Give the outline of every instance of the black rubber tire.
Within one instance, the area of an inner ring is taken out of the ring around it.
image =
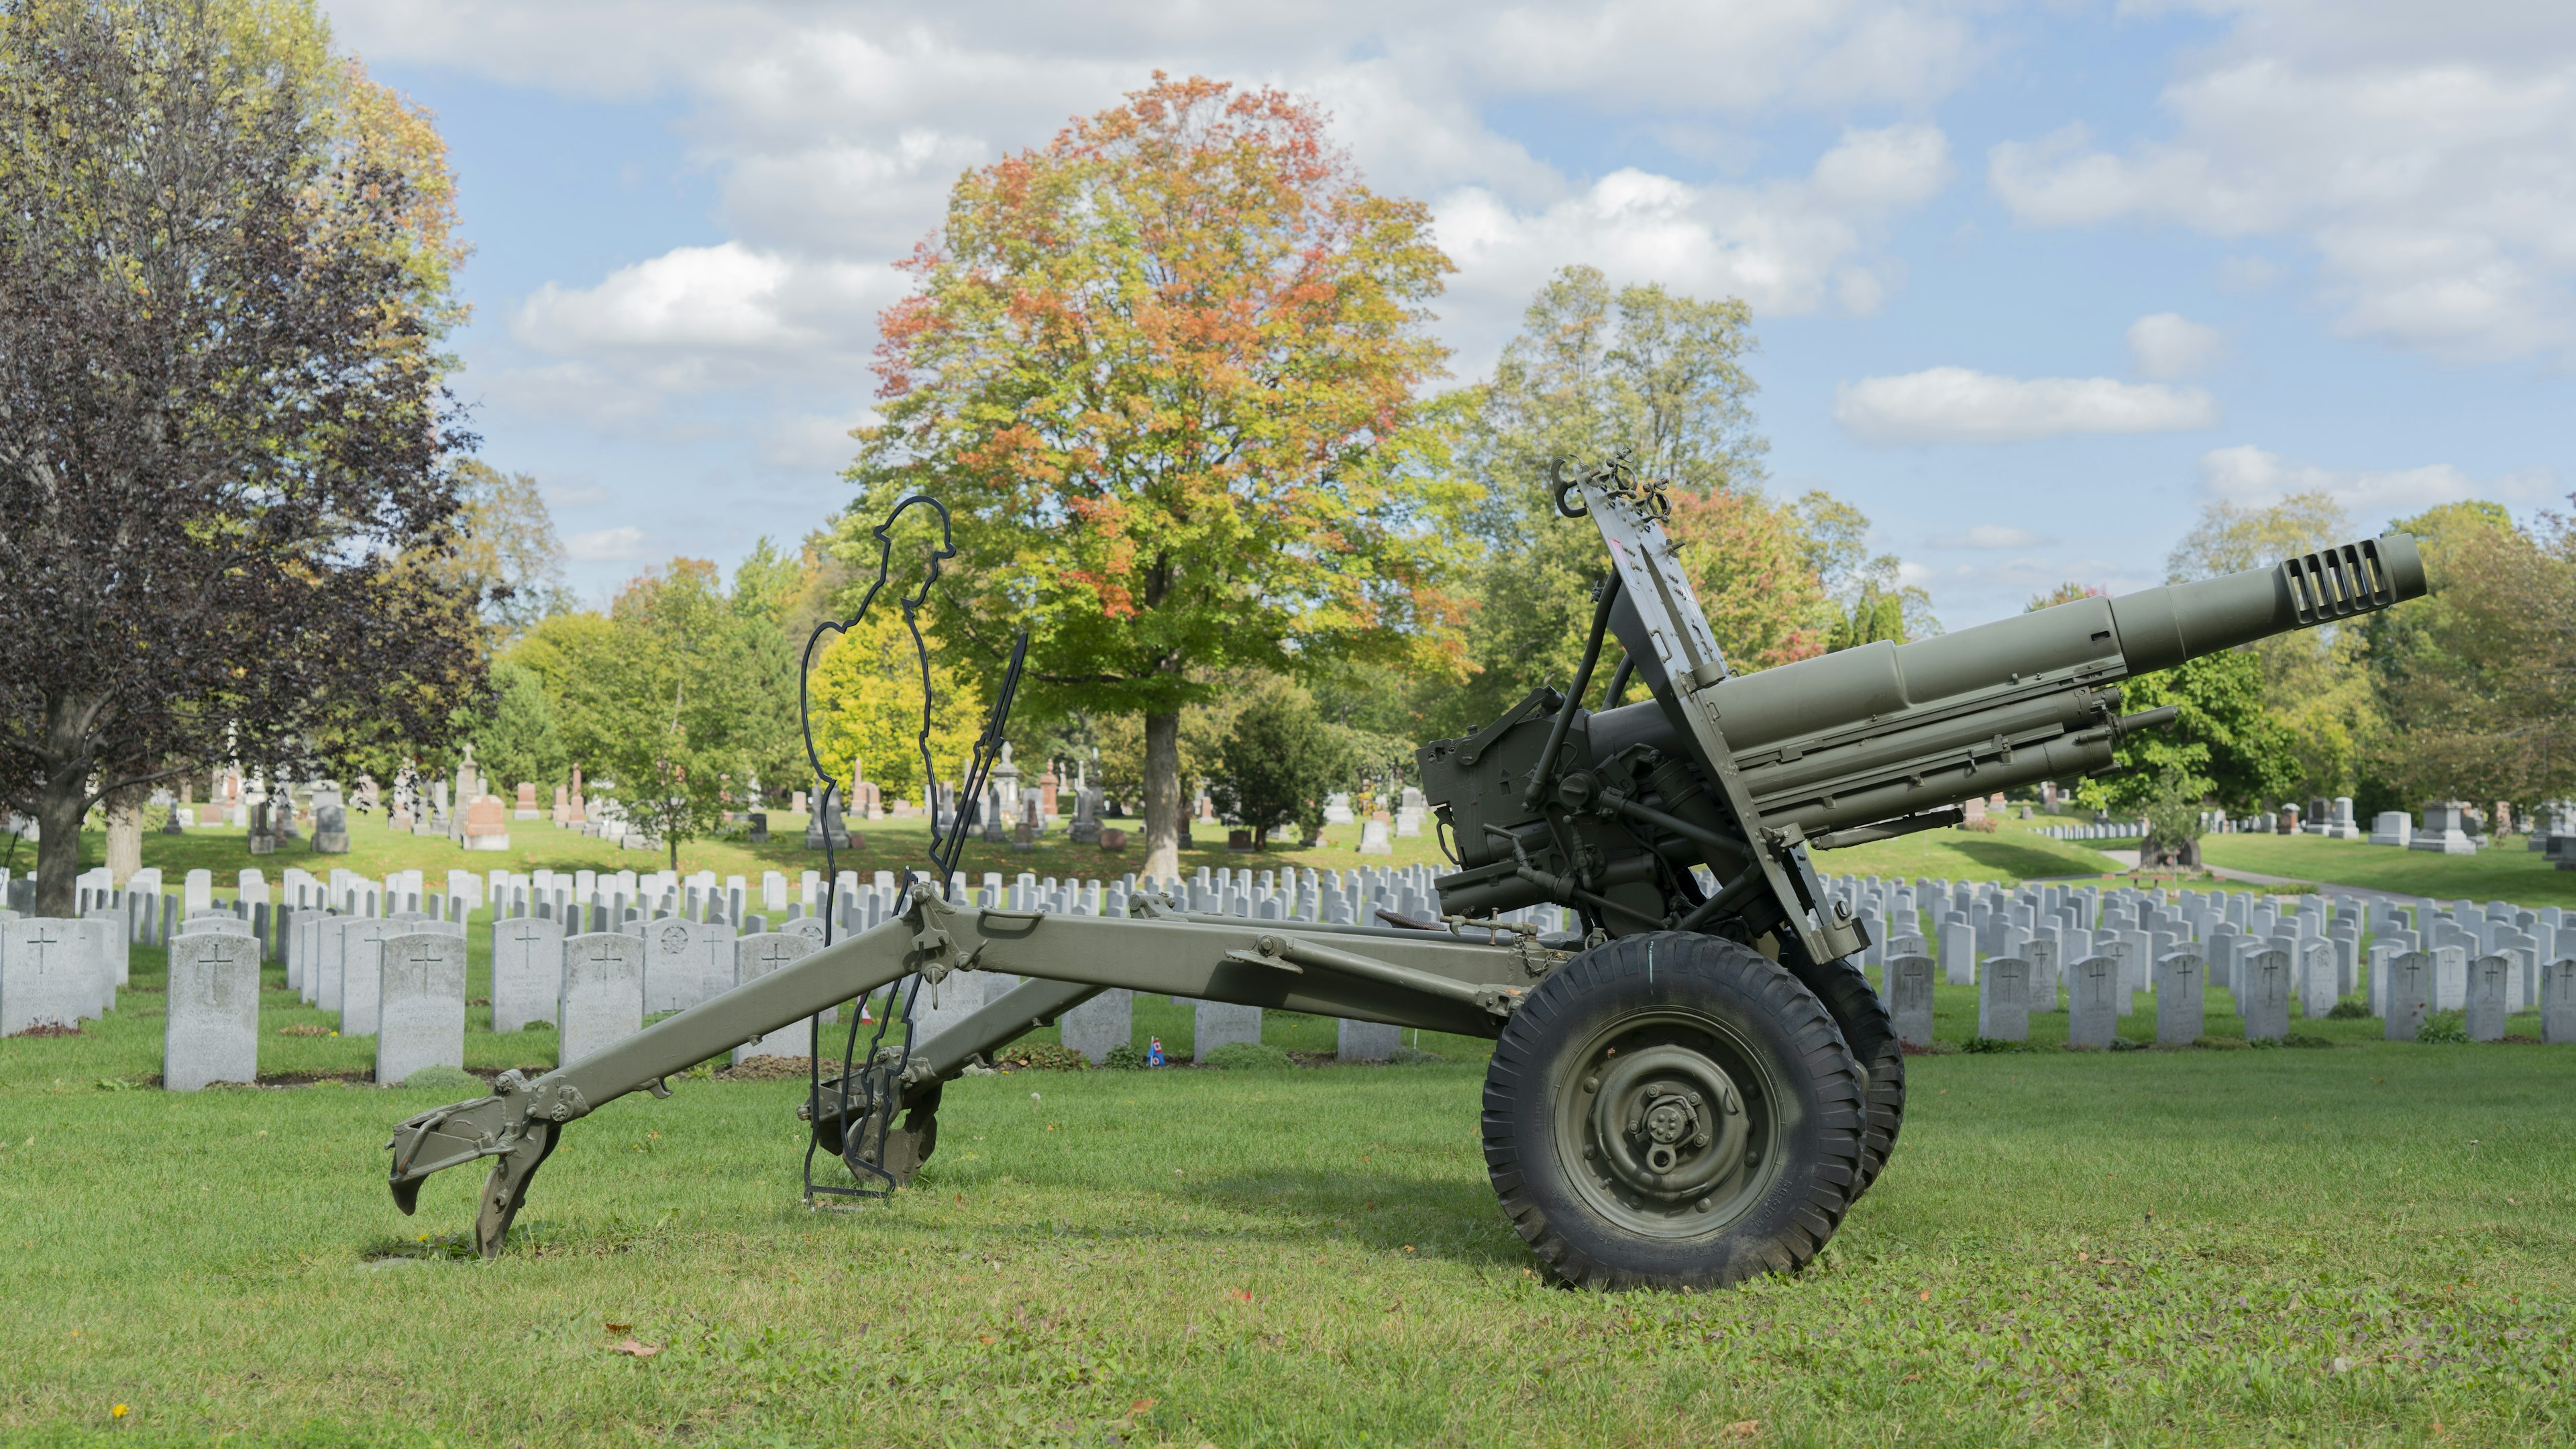
[[[1830,1240],[1855,1192],[1861,1148],[1865,1080],[1823,1004],[1795,976],[1746,946],[1706,934],[1662,932],[1621,938],[1583,953],[1532,992],[1504,1027],[1488,1070],[1481,1132],[1490,1176],[1513,1227],[1556,1278],[1588,1289],[1706,1289],[1803,1267]],[[1576,1162],[1597,1162],[1599,1146],[1568,1132],[1561,1107],[1614,1074],[1604,1069],[1578,1083],[1602,1042],[1648,1041],[1677,1017],[1708,1024],[1712,1051],[1735,1056],[1765,1123],[1760,1165],[1745,1167],[1726,1209],[1701,1230],[1670,1203],[1644,1211],[1664,1214],[1659,1232],[1637,1231],[1599,1204],[1622,1189]],[[1631,1022],[1648,1037],[1622,1037]]]
[[[1783,963],[1824,1004],[1867,1080],[1867,1110],[1863,1134],[1861,1166],[1854,1199],[1869,1188],[1891,1157],[1902,1126],[1906,1093],[1905,1064],[1901,1044],[1891,1017],[1863,971],[1846,960],[1818,966],[1808,962],[1793,940],[1783,950]]]

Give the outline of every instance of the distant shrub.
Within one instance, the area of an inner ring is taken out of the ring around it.
[[[1408,1047],[1399,1047],[1391,1054],[1390,1061],[1394,1064],[1426,1064],[1443,1062],[1448,1059],[1439,1054]]]
[[[2472,1040],[2466,1031],[2463,1012],[2455,1010],[2432,1012],[2419,1026],[2416,1037],[2419,1042],[2430,1044],[2468,1044]]]
[[[1106,1055],[1102,1064],[1105,1068],[1126,1070],[1145,1069],[1150,1063],[1146,1052],[1137,1048],[1131,1043],[1123,1043],[1111,1048]]]
[[[2368,1019],[2372,1014],[2363,998],[2354,997],[2338,1000],[2327,1014],[2327,1019],[2336,1020]]]
[[[997,1051],[993,1058],[996,1067],[1005,1070],[1081,1070],[1089,1068],[1091,1064],[1081,1052],[1052,1043],[1032,1042],[1012,1044]]]
[[[2333,1049],[2337,1044],[2333,1040],[2315,1035],[2293,1032],[2281,1039],[2280,1046],[2296,1049]]]
[[[2251,1044],[2245,1039],[2204,1035],[2195,1039],[2193,1046],[2201,1049],[2220,1050],[2235,1050],[2248,1049]]]
[[[442,1066],[421,1068],[404,1079],[401,1084],[404,1088],[462,1092],[488,1092],[488,1084],[481,1078],[457,1068]]]
[[[1238,1042],[1218,1047],[1197,1057],[1199,1065],[1226,1070],[1265,1069],[1285,1069],[1294,1064],[1285,1049],[1264,1043]]]

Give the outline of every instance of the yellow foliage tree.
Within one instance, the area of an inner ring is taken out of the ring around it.
[[[923,722],[923,668],[900,611],[881,602],[869,617],[851,630],[831,637],[814,662],[809,684],[816,750],[829,773],[845,782],[861,777],[878,785],[888,801],[900,797],[927,804],[920,745]],[[978,695],[947,668],[934,662],[928,673],[934,700],[929,741],[934,770],[953,783],[960,774],[983,719]]]

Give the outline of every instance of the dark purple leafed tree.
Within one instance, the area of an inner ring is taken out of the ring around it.
[[[39,822],[37,911],[71,913],[83,816],[99,800],[230,761],[277,775],[340,770],[363,753],[442,742],[453,706],[482,689],[472,590],[448,568],[459,505],[452,465],[464,447],[438,341],[451,320],[448,173],[427,121],[328,51],[319,17],[287,7],[102,6],[89,0],[0,2],[0,803]]]

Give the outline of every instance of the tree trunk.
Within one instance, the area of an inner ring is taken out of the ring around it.
[[[141,869],[142,816],[140,800],[127,799],[109,804],[106,823],[106,865],[120,890],[129,878]]]
[[[1141,875],[1174,879],[1180,874],[1179,847],[1181,801],[1178,740],[1181,714],[1176,711],[1144,715],[1145,758],[1144,763],[1145,785],[1144,819],[1146,852]]]
[[[33,916],[69,919],[76,914],[81,826],[87,801],[85,772],[77,766],[61,767],[45,781],[38,798],[37,817],[40,832],[35,907]]]

